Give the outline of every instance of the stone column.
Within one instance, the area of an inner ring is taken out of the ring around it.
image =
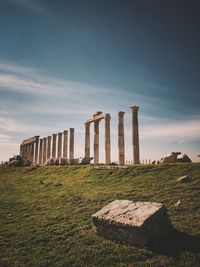
[[[139,107],[135,106],[133,106],[132,108],[131,106],[132,114],[132,138],[133,154],[133,160],[134,164],[138,164],[140,163],[139,152],[139,140],[138,123],[138,111]]]
[[[73,160],[74,158],[74,128],[70,128],[70,147],[69,156],[70,160]]]
[[[125,163],[125,154],[124,137],[124,116],[125,112],[120,111],[118,114],[118,144],[119,156],[118,154],[119,161],[119,165],[124,165]]]
[[[27,158],[28,149],[27,144],[24,144],[24,159],[28,159]]]
[[[43,139],[43,166],[46,162],[47,152],[47,139],[45,136]]]
[[[94,121],[94,164],[99,164],[99,121],[97,120],[98,121]]]
[[[29,142],[27,145],[27,159],[30,160],[31,160],[31,145]]]
[[[21,149],[22,153],[21,155],[24,160],[25,156],[25,145],[23,145],[25,144],[21,145],[22,147],[22,151]]]
[[[43,139],[40,139],[39,150],[39,163],[40,165],[43,164]]]
[[[57,158],[61,158],[63,156],[61,156],[62,142],[62,134],[60,131],[58,134],[58,145]]]
[[[28,152],[28,145],[26,143],[24,146],[24,160],[25,158],[27,161],[28,156],[27,158]]]
[[[35,158],[34,161],[36,165],[38,162],[38,155],[39,141],[39,136],[35,136]]]
[[[90,157],[90,123],[85,123],[85,157],[88,158]]]
[[[110,114],[106,114],[105,119],[105,163],[106,165],[110,165],[111,161],[111,152],[110,137],[110,121],[111,117]]]
[[[52,159],[56,159],[56,140],[57,134],[52,134]]]
[[[47,160],[50,160],[51,156],[51,138],[53,137],[49,136],[47,138]]]
[[[68,158],[68,132],[69,131],[65,130],[63,132],[63,158],[66,159]]]
[[[33,165],[34,157],[34,142],[33,142],[31,143],[30,144],[30,160]]]

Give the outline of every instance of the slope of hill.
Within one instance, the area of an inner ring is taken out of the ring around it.
[[[6,168],[0,168],[0,266],[136,266],[200,266],[200,203],[200,164],[157,165],[135,166],[124,169],[97,170],[90,166],[85,167],[77,166],[70,167]],[[91,215],[115,199],[127,199],[135,201],[152,201],[161,202],[166,205],[172,223],[177,232],[167,238],[152,248],[139,248],[116,243],[95,234],[92,226]],[[186,183],[178,183],[175,179],[187,174],[191,175],[191,181]],[[180,203],[176,208],[175,205],[180,199]]]

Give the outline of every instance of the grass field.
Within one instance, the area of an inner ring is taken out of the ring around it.
[[[200,164],[158,165],[134,166],[126,169],[96,170],[92,166],[54,167],[0,168],[0,266],[107,266],[189,266],[200,266]],[[152,248],[139,248],[120,244],[103,238],[95,234],[92,226],[91,215],[110,202],[116,199],[127,199],[135,201],[157,201],[165,204],[172,223],[177,232],[167,238]],[[187,174],[191,175],[191,181],[186,183],[177,183],[175,179]],[[182,201],[178,207],[173,206],[178,200]]]

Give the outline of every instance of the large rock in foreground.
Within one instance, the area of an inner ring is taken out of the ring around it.
[[[152,202],[135,202],[127,200],[115,200],[100,210],[95,214],[92,215],[93,222],[95,226],[97,233],[109,239],[116,240],[120,242],[134,245],[143,246],[148,245],[158,239],[165,236],[173,229],[164,205],[160,203]]]

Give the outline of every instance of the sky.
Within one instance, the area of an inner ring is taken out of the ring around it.
[[[75,157],[84,156],[84,122],[88,119],[97,111],[102,111],[111,114],[111,156],[112,162],[118,160],[118,151],[117,114],[120,110],[125,112],[125,144],[126,160],[132,160],[131,133],[131,114],[130,107],[135,105],[140,107],[139,112],[140,159],[157,160],[172,151],[179,151],[186,154],[194,161],[199,161],[200,147],[200,23],[199,15],[200,5],[198,0],[119,0],[0,0],[0,161],[5,161],[10,157],[19,153],[19,147],[23,139],[37,135],[43,137],[73,127],[75,128]],[[103,120],[100,124],[100,161],[104,163],[104,125]],[[93,152],[93,126],[91,132],[91,155]]]

